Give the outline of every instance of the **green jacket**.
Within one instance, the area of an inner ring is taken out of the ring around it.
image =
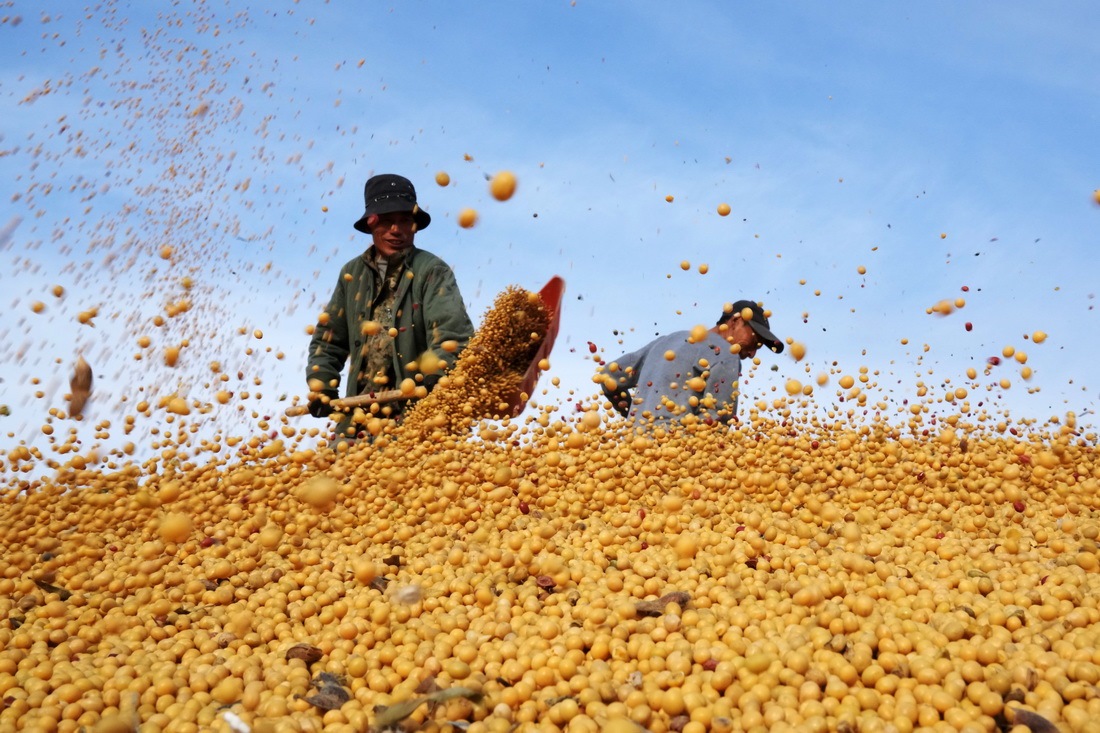
[[[393,366],[398,386],[404,378],[416,378],[417,372],[409,367],[429,349],[452,368],[458,355],[475,331],[466,310],[452,269],[439,257],[413,246],[406,257],[403,274],[398,285],[394,302],[394,319],[398,334],[393,340]],[[367,265],[367,257],[373,256],[373,247],[350,261],[341,269],[335,289],[327,308],[328,324],[318,323],[310,343],[306,380],[320,379],[327,385],[339,385],[342,369],[350,356],[351,365],[344,395],[350,397],[359,394],[357,375],[362,371],[364,362],[362,324],[369,320],[369,308],[378,291],[378,274]],[[423,384],[431,389],[442,374],[423,375]],[[456,342],[459,348],[453,352],[444,351],[441,345],[448,340]]]

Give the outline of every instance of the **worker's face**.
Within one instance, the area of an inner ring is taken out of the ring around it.
[[[740,317],[734,317],[727,323],[726,338],[731,344],[740,344],[739,355],[743,358],[753,358],[762,343],[759,337],[749,324]]]
[[[373,244],[384,256],[388,257],[413,245],[415,232],[415,220],[412,212],[392,212],[372,216],[368,218]]]

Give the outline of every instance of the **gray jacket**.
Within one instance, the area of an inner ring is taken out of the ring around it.
[[[726,423],[736,415],[741,360],[738,355],[730,353],[730,344],[717,334],[709,333],[703,342],[689,343],[690,331],[678,331],[657,338],[637,351],[624,355],[604,368],[603,373],[614,380],[614,387],[605,381],[603,391],[622,416],[643,420],[667,421],[680,419],[689,414]],[[687,381],[700,376],[705,382],[705,389],[700,392],[688,386]],[[670,360],[666,359],[666,351],[676,355]],[[612,364],[617,365],[617,371],[610,371]],[[700,359],[705,359],[706,367],[701,366]]]

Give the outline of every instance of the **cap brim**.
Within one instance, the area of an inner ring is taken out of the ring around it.
[[[769,348],[775,353],[782,353],[784,349],[784,345],[782,341],[777,338],[770,330],[754,321],[749,321],[750,324],[754,331]]]
[[[356,230],[369,234],[370,230],[367,221],[370,216],[403,211],[413,211],[417,231],[421,231],[427,228],[431,221],[430,215],[425,211],[417,206],[416,210],[410,210],[405,203],[398,201],[383,201],[372,209],[365,212],[353,225]]]

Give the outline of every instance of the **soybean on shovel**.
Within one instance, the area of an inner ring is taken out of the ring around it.
[[[561,305],[565,284],[561,277],[555,275],[543,287],[538,294],[548,314],[548,322],[545,334],[524,375],[522,383],[514,394],[502,396],[509,406],[511,416],[516,416],[523,410],[536,385],[542,370],[540,365],[550,355],[559,330]]]

